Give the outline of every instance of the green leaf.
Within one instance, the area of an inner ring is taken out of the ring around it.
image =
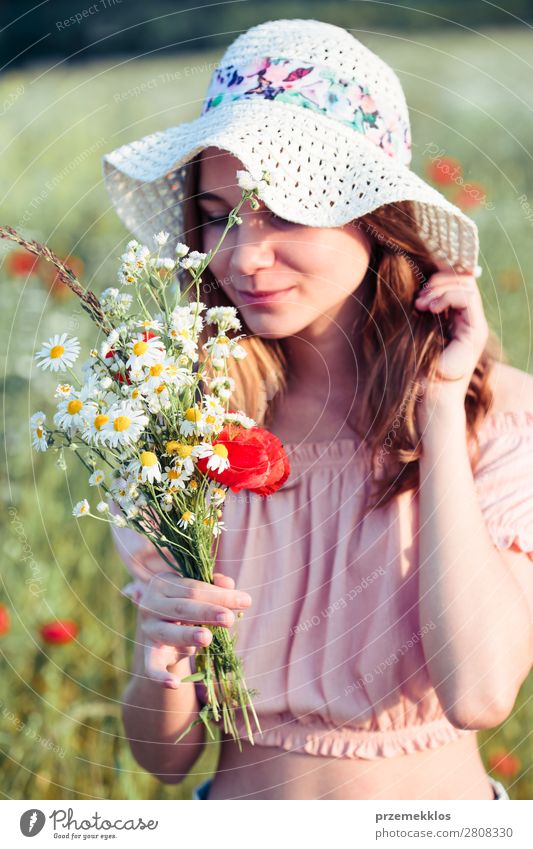
[[[202,672],[196,672],[181,679],[182,682],[192,682],[203,681],[205,677],[204,673]]]

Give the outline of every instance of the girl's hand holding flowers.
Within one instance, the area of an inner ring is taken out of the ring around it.
[[[420,311],[429,311],[449,319],[451,337],[438,362],[438,369],[434,380],[427,379],[422,382],[423,396],[418,409],[421,426],[425,427],[438,410],[463,412],[466,393],[476,366],[489,334],[489,327],[485,316],[480,292],[475,279],[482,272],[478,266],[473,274],[459,273],[445,266],[441,266],[440,270],[433,274],[414,301],[415,308]]]
[[[204,255],[179,242],[172,253],[166,247],[169,233],[155,233],[156,252],[132,239],[128,244],[117,275],[120,288],[108,287],[99,298],[81,288],[72,271],[44,245],[26,240],[10,227],[0,227],[1,238],[9,238],[57,267],[59,276],[76,294],[105,337],[82,366],[82,378],[72,369],[80,353],[80,342],[64,333],[53,336],[36,355],[37,365],[61,378],[55,392],[57,410],[50,428],[44,411],[35,412],[29,423],[36,451],[56,450],[60,468],[66,469],[65,449],[73,450],[88,472],[88,484],[100,494],[95,514],[86,498],[76,504],[72,514],[78,519],[89,516],[123,528],[128,526],[148,538],[169,570],[151,578],[146,592],[137,601],[146,639],[145,659],[147,675],[170,685],[179,685],[179,679],[166,669],[196,650],[196,672],[181,680],[204,683],[208,700],[179,740],[196,724],[203,722],[214,740],[210,723],[223,719],[225,729],[241,746],[234,712],[240,708],[250,743],[254,743],[249,713],[261,731],[239,659],[235,653],[235,636],[228,631],[236,619],[231,609],[246,606],[230,579],[214,572],[218,542],[226,527],[221,519],[227,490],[246,489],[263,497],[275,493],[289,476],[289,463],[281,442],[243,412],[228,409],[235,384],[228,371],[229,360],[246,357],[246,349],[232,333],[241,327],[235,306],[207,308],[200,300],[201,274],[221,245],[228,230],[241,222],[239,209],[269,179],[265,171],[259,181],[244,172],[236,172],[243,197],[232,213],[215,249]],[[190,283],[182,290],[172,271],[188,272]],[[198,622],[208,640],[195,641]],[[212,325],[215,331],[202,344],[201,337]],[[227,616],[217,623],[217,613]]]

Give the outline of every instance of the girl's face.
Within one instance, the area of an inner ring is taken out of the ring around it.
[[[237,307],[252,334],[272,338],[282,338],[294,335],[311,326],[318,333],[332,321],[349,331],[357,311],[357,299],[350,297],[359,286],[367,271],[371,249],[370,241],[361,228],[351,225],[333,228],[318,228],[293,223],[278,217],[260,201],[260,209],[252,210],[246,201],[239,213],[243,223],[232,227],[227,234],[221,247],[210,264],[211,271],[231,302]],[[214,147],[204,149],[200,157],[199,207],[204,251],[213,250],[221,237],[230,211],[241,200],[241,191],[236,178],[236,170],[246,170],[241,161],[230,153]]]

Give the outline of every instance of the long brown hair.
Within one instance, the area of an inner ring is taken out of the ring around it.
[[[418,462],[422,448],[416,421],[416,404],[421,392],[421,379],[435,376],[438,359],[450,338],[449,321],[442,315],[416,310],[413,306],[418,290],[439,267],[416,229],[413,205],[409,200],[385,205],[351,222],[352,226],[362,227],[370,240],[372,249],[367,272],[356,292],[361,304],[361,322],[354,327],[353,342],[360,354],[360,373],[365,376],[351,424],[368,452],[373,471],[374,500],[367,503],[369,508],[383,506],[400,493],[419,487]],[[247,357],[243,360],[228,359],[228,372],[237,385],[231,399],[232,409],[240,409],[268,428],[277,401],[285,394],[287,386],[287,363],[282,340],[254,336],[239,312]],[[499,339],[492,331],[476,366],[465,399],[467,434],[471,448],[471,462],[474,469],[478,459],[477,429],[492,404],[493,395],[489,385],[489,375],[493,363],[504,356]],[[199,153],[187,164],[183,207],[184,219],[183,239],[193,250],[203,251],[201,225],[196,200],[199,188]],[[200,298],[208,307],[233,305],[208,267],[200,285]],[[200,341],[207,340],[207,328]],[[190,277],[183,277],[183,282],[188,284]]]

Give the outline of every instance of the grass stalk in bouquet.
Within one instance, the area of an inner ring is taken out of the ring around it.
[[[80,353],[79,340],[64,333],[53,336],[36,355],[38,367],[59,375],[72,375],[73,382],[58,383],[55,392],[54,428],[47,428],[44,412],[35,412],[30,421],[34,449],[58,451],[58,465],[65,470],[68,449],[75,453],[89,474],[88,484],[100,493],[95,513],[85,498],[72,510],[75,517],[91,516],[119,527],[130,527],[148,538],[165,562],[182,576],[212,583],[220,536],[224,532],[223,505],[228,489],[238,493],[242,488],[265,497],[277,492],[291,472],[282,443],[243,412],[228,409],[235,384],[228,372],[228,360],[247,356],[239,337],[227,335],[242,328],[233,306],[207,308],[200,300],[201,275],[220,247],[230,227],[240,224],[239,210],[247,200],[257,209],[257,197],[269,178],[265,171],[259,181],[242,171],[236,174],[243,193],[213,251],[203,255],[178,242],[172,256],[161,255],[170,234],[155,233],[156,252],[132,239],[127,245],[118,274],[120,288],[108,287],[99,299],[91,292],[85,292],[73,273],[46,245],[26,240],[11,227],[0,227],[0,234],[55,265],[62,280],[76,293],[103,335],[82,366],[81,378],[72,368]],[[178,738],[177,743],[198,723],[203,723],[213,738],[213,725],[220,722],[241,748],[235,712],[240,710],[250,743],[254,743],[252,724],[262,733],[252,700],[257,691],[247,688],[241,661],[236,652],[237,634],[222,626],[203,625],[213,631],[211,644],[195,651],[196,672],[182,681],[203,682],[208,698],[199,715]],[[191,278],[182,290],[177,271],[184,270]],[[200,336],[210,324],[216,331],[201,345]]]

